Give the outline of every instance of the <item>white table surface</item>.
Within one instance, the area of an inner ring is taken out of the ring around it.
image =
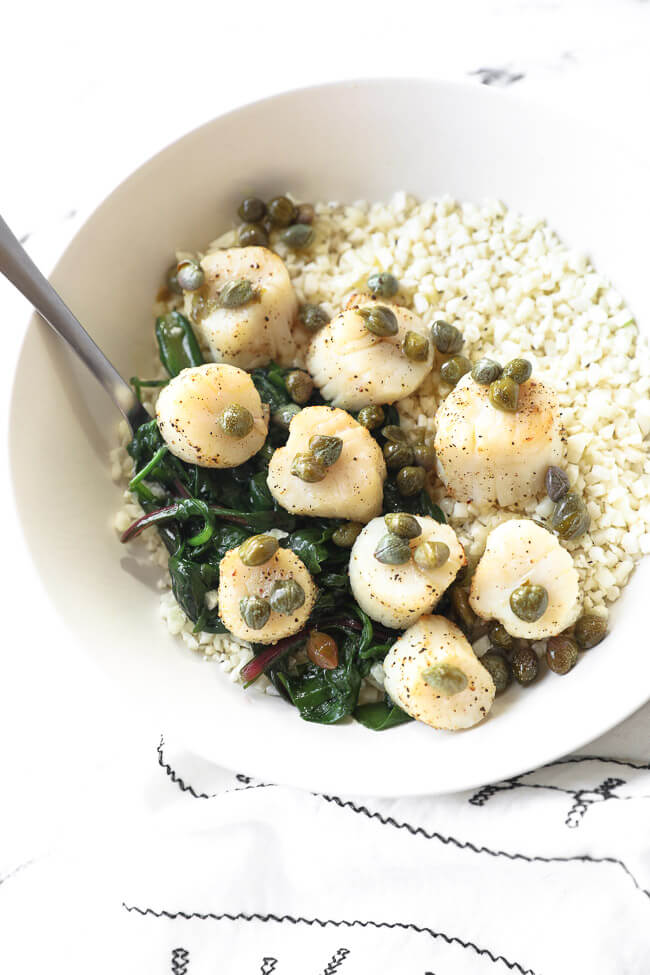
[[[273,92],[326,80],[377,75],[431,76],[512,86],[532,106],[541,101],[593,121],[607,141],[616,139],[650,161],[650,126],[648,122],[650,4],[644,0],[428,0],[405,0],[393,5],[331,1],[319,8],[305,3],[245,4],[116,1],[106,7],[70,0],[41,3],[11,5],[3,12],[3,150],[0,154],[0,210],[46,272],[95,203],[139,163],[185,131],[232,107]],[[139,758],[149,760],[162,729],[147,727],[138,715],[121,713],[119,696],[69,644],[65,628],[44,595],[33,570],[12,511],[5,450],[2,467],[4,629],[0,670],[0,718],[1,806],[0,875],[62,843],[73,832],[91,828],[86,812],[93,809],[92,829],[98,829],[97,812],[118,774],[132,776],[132,795],[139,794]],[[3,354],[0,358],[3,422],[7,423],[12,371],[28,316],[27,305],[2,281]],[[605,753],[615,754],[618,729],[597,746]],[[625,724],[642,728],[641,713]]]

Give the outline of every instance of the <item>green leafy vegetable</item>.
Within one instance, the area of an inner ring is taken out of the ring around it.
[[[161,360],[170,376],[175,378],[183,369],[203,364],[204,360],[191,325],[187,318],[178,311],[172,311],[165,315],[158,317],[156,321],[155,332]]]
[[[414,720],[386,696],[384,701],[366,704],[356,707],[353,713],[356,720],[367,728],[377,731],[386,730]]]

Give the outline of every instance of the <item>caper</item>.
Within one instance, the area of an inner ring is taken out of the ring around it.
[[[450,595],[452,606],[463,628],[470,630],[474,627],[477,618],[469,602],[469,597],[467,591],[458,585],[454,585],[450,591]]]
[[[244,247],[251,246],[268,246],[269,240],[267,233],[262,226],[253,224],[245,224],[238,230],[238,239],[240,246]]]
[[[269,561],[275,554],[279,547],[279,542],[274,536],[266,534],[259,534],[251,537],[244,542],[239,546],[238,553],[241,560],[245,565],[250,567],[262,565]]]
[[[344,548],[351,548],[363,528],[362,524],[354,522],[348,522],[338,527],[332,534],[332,542],[339,547]]]
[[[445,543],[438,541],[425,541],[416,547],[413,554],[414,561],[421,569],[436,569],[441,567],[449,560],[450,554],[450,549]]]
[[[488,632],[489,637],[492,643],[501,648],[507,650],[511,650],[514,646],[514,638],[508,633],[503,625],[497,622],[492,625]]]
[[[603,640],[607,633],[607,621],[603,618],[594,614],[585,614],[575,624],[574,634],[580,649],[585,650],[589,649],[595,646]]]
[[[286,229],[281,233],[280,238],[291,249],[298,250],[306,248],[312,243],[314,236],[314,231],[310,225],[296,223]]]
[[[548,591],[542,586],[528,582],[512,590],[509,601],[512,612],[521,620],[532,623],[540,619],[548,609]]]
[[[288,391],[294,401],[301,405],[305,404],[313,394],[314,384],[309,374],[301,370],[292,370],[285,376],[285,383]]]
[[[240,613],[243,620],[250,629],[259,630],[263,628],[268,621],[271,611],[271,606],[267,600],[256,595],[252,595],[240,599]]]
[[[326,311],[318,305],[309,303],[301,306],[298,316],[300,321],[308,331],[316,331],[328,323],[330,319]]]
[[[409,561],[411,556],[411,550],[407,540],[390,532],[381,537],[373,555],[382,564],[396,565],[403,564]]]
[[[369,289],[374,295],[387,298],[393,297],[399,291],[399,281],[395,276],[388,272],[375,272],[370,274],[367,280],[367,285]]]
[[[438,351],[444,354],[451,354],[458,353],[462,347],[463,343],[463,338],[461,333],[457,327],[442,320],[436,320],[433,324],[431,329],[432,339],[434,344]]]
[[[475,382],[481,385],[489,385],[500,377],[502,373],[502,368],[499,363],[494,360],[487,358],[482,358],[474,364],[471,375]]]
[[[558,674],[563,675],[569,672],[575,665],[578,659],[579,648],[576,642],[571,637],[561,634],[548,640],[546,654],[546,659],[549,669]]]
[[[551,521],[552,526],[562,539],[574,539],[583,535],[589,528],[591,519],[584,500],[577,494],[569,492],[558,502],[553,513]]]
[[[260,225],[269,238],[270,238],[271,233],[275,230],[275,226],[269,215],[268,216],[268,212],[262,220],[261,219]]]
[[[275,612],[285,615],[289,615],[304,604],[305,600],[305,593],[302,587],[294,579],[282,579],[274,582],[269,596],[269,600],[271,607]]]
[[[507,363],[503,370],[502,375],[513,380],[519,385],[524,383],[529,380],[532,374],[532,365],[528,360],[521,358],[516,358]]]
[[[556,466],[549,466],[546,472],[545,479],[545,485],[548,497],[553,501],[557,502],[567,494],[569,489],[569,480],[568,476],[564,470]]]
[[[166,274],[165,281],[168,290],[172,293],[178,295],[183,295],[183,290],[178,281],[177,270],[177,265],[175,262],[168,270]]]
[[[401,512],[385,514],[384,519],[386,526],[391,533],[405,539],[412,539],[418,537],[422,532],[421,527],[416,517],[410,514]]]
[[[382,428],[381,432],[385,439],[392,442],[403,444],[409,444],[409,438],[403,429],[397,425],[390,424]]]
[[[443,363],[440,368],[440,376],[445,382],[455,386],[465,374],[471,370],[471,363],[469,359],[462,355],[454,355]]]
[[[276,410],[272,415],[272,422],[276,425],[283,429],[288,430],[292,419],[296,414],[300,412],[300,408],[296,403],[291,403]]]
[[[237,212],[241,219],[247,223],[256,223],[262,220],[266,213],[266,205],[262,200],[256,197],[249,197],[242,200]]]
[[[518,405],[519,387],[517,383],[511,378],[503,376],[490,384],[489,391],[489,400],[494,407],[503,411],[510,412],[516,412]]]
[[[505,657],[500,653],[491,649],[480,658],[480,663],[489,673],[495,685],[497,694],[502,693],[507,687],[511,680],[511,672],[509,664]]]
[[[268,465],[275,451],[273,444],[268,441],[266,441],[256,456],[262,460],[264,464]]]
[[[468,683],[467,678],[463,671],[458,668],[445,664],[439,664],[424,672],[422,676],[424,680],[435,692],[444,697],[452,697],[466,689]]]
[[[412,465],[413,461],[413,450],[408,444],[396,443],[390,441],[384,444],[383,453],[387,467],[391,470],[399,470],[404,467]]]
[[[364,320],[366,329],[376,336],[383,337],[391,336],[397,334],[399,330],[397,318],[395,314],[390,308],[380,305],[361,308],[358,313]]]
[[[427,360],[429,353],[429,342],[426,337],[415,331],[408,330],[403,341],[402,348],[405,355],[410,361],[418,362],[422,362]]]
[[[316,483],[322,481],[325,477],[327,473],[327,468],[321,463],[309,452],[299,452],[293,458],[290,469],[291,474],[297,477],[307,483]]]
[[[335,669],[338,665],[338,646],[333,637],[323,632],[312,630],[309,636],[306,647],[307,654],[312,663],[321,668],[330,670]]]
[[[221,290],[219,297],[220,302],[223,307],[230,308],[241,307],[251,302],[257,297],[257,293],[250,281],[244,278],[240,278],[227,282]]]
[[[267,214],[272,224],[278,227],[287,227],[291,224],[295,217],[296,208],[290,199],[284,196],[279,196],[271,200],[267,206]]]
[[[241,439],[246,436],[253,428],[254,420],[250,411],[246,408],[237,403],[233,403],[226,407],[220,415],[217,422],[224,433],[234,438]]]
[[[539,660],[535,651],[530,646],[523,646],[516,649],[513,654],[510,661],[513,675],[518,682],[523,685],[531,683],[537,676],[539,669]]]
[[[177,278],[178,284],[184,291],[195,291],[202,287],[205,278],[204,273],[198,262],[190,260],[184,260],[179,263],[177,270]]]
[[[339,458],[342,452],[343,442],[341,438],[333,436],[319,435],[313,435],[309,441],[309,450],[320,464],[326,467],[332,466]]]
[[[384,422],[385,414],[381,406],[375,405],[371,405],[362,408],[357,415],[357,421],[364,427],[369,430],[373,430],[379,427]]]
[[[301,203],[297,208],[295,213],[294,222],[298,224],[312,224],[315,218],[315,209],[313,205],[308,203]]]
[[[433,443],[426,441],[422,443],[416,443],[413,448],[414,459],[416,463],[425,470],[431,470],[435,467],[436,455]]]
[[[400,469],[396,478],[396,483],[399,493],[405,497],[411,497],[419,493],[424,487],[426,479],[426,474],[424,468],[417,466],[405,466]]]

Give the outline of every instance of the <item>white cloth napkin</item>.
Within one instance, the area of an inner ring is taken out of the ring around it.
[[[17,864],[0,881],[0,970],[8,975],[48,972],[136,975],[317,975],[381,973],[449,975],[514,973],[541,975],[643,975],[650,970],[650,747],[649,709],[581,754],[485,788],[447,797],[385,800],[303,793],[226,772],[161,739],[140,764],[111,768],[88,805],[79,811],[67,846],[31,863]]]

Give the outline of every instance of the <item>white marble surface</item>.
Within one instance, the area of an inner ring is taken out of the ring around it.
[[[331,1],[319,11],[305,3],[244,4],[117,1],[103,6],[66,0],[53,4],[40,3],[13,4],[3,11],[3,150],[0,156],[0,210],[43,268],[47,269],[90,209],[137,164],[177,136],[226,109],[279,90],[337,78],[382,75],[432,76],[511,86],[532,106],[541,101],[592,120],[604,141],[622,141],[630,152],[650,159],[650,130],[648,124],[650,3],[645,0],[464,0],[433,2],[402,0],[397,6]],[[148,759],[160,729],[144,728],[136,715],[122,715],[117,697],[82,659],[69,653],[63,626],[49,606],[33,573],[8,506],[9,483],[3,454],[2,498],[5,521],[3,536],[5,613],[0,670],[0,753],[3,771],[0,876],[82,831],[97,829],[97,804],[127,767],[137,791],[138,755]],[[4,340],[2,402],[6,419],[11,372],[27,316],[26,305],[2,282],[0,290]],[[620,730],[607,737],[608,753],[615,754]],[[640,714],[627,729],[644,725]]]

